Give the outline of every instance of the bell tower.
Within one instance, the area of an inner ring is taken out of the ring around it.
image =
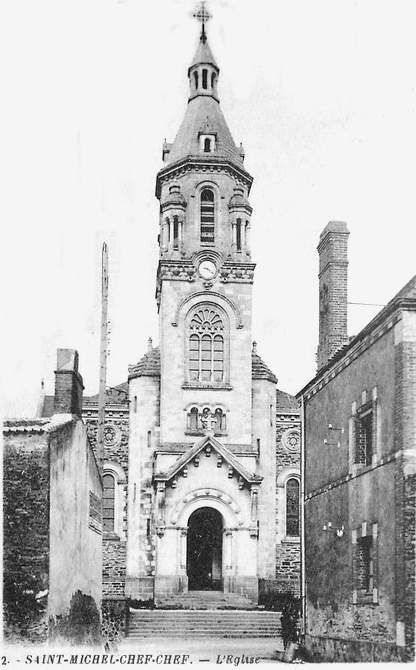
[[[156,291],[160,323],[161,386],[160,413],[160,443],[195,442],[190,425],[201,428],[200,420],[204,406],[214,413],[219,407],[223,413],[222,424],[223,439],[230,443],[251,445],[251,298],[254,273],[250,247],[251,207],[248,200],[253,177],[244,169],[244,150],[234,142],[219,103],[218,89],[220,70],[210,49],[205,28],[209,16],[203,4],[196,16],[202,25],[198,47],[188,70],[189,96],[184,118],[173,144],[164,143],[162,155],[164,163],[156,178],[156,195],[160,202],[159,260]],[[191,404],[198,408],[198,420],[190,416]]]
[[[156,606],[173,605],[189,590],[222,590],[226,594],[239,594],[257,603],[259,581],[276,579],[275,522],[276,490],[276,379],[252,348],[252,290],[255,266],[251,259],[250,234],[252,209],[248,199],[253,179],[244,166],[244,150],[234,142],[219,103],[219,68],[209,47],[205,26],[209,16],[203,4],[196,15],[202,26],[197,50],[188,70],[189,94],[184,117],[173,143],[163,145],[163,166],[156,176],[156,196],[159,201],[159,259],[156,284],[156,295],[159,317],[159,348],[152,347],[138,364],[129,368],[130,420],[129,459],[129,510],[126,591],[130,597],[145,599],[153,595]]]

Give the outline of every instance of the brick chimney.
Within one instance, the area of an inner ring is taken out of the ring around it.
[[[68,413],[73,414],[81,418],[82,414],[82,396],[84,387],[82,378],[78,371],[78,351],[71,349],[57,349],[57,369],[55,372],[55,388],[54,409],[55,413]]]
[[[348,264],[347,251],[349,231],[345,222],[331,221],[321,233],[318,247],[319,259],[319,343],[317,353],[317,362],[318,372],[329,361],[339,348],[348,342],[347,321],[347,268]]]

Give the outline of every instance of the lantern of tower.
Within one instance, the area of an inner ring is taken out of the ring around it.
[[[161,256],[170,256],[180,254],[183,248],[184,231],[186,204],[185,199],[181,192],[180,184],[174,183],[169,186],[169,190],[162,200],[160,208],[161,216],[160,249]]]
[[[237,257],[244,256],[250,256],[250,225],[252,209],[245,194],[243,185],[236,185],[233,190],[233,194],[230,199],[228,204],[232,237],[232,254]]]

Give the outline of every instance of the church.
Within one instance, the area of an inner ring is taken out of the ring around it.
[[[203,6],[197,15],[202,26],[197,50],[188,70],[189,96],[184,118],[173,143],[163,145],[163,166],[156,176],[156,195],[160,204],[156,298],[159,320],[159,346],[155,347],[150,339],[146,355],[128,369],[128,381],[107,390],[105,417],[105,455],[103,485],[103,599],[151,602],[160,607],[186,607],[187,598],[196,593],[203,599],[220,593],[225,605],[252,606],[279,593],[299,594],[300,542],[299,513],[300,477],[300,423],[297,399],[277,388],[277,378],[259,356],[252,334],[252,292],[255,270],[250,245],[252,210],[249,199],[253,178],[245,167],[243,146],[236,146],[219,104],[219,68],[208,44],[206,29],[207,13]],[[93,446],[97,439],[98,396],[83,399],[83,416]]]

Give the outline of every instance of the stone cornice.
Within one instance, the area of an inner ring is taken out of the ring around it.
[[[254,473],[251,473],[239,462],[231,451],[217,439],[212,435],[206,435],[177,460],[166,472],[155,472],[154,479],[155,482],[165,483],[169,482],[179,474],[194,459],[200,455],[203,450],[208,457],[211,451],[216,452],[217,457],[225,461],[228,465],[230,469],[229,476],[231,476],[234,470],[247,484],[261,484],[264,478]]]
[[[206,173],[224,172],[237,179],[246,185],[249,193],[253,180],[252,176],[241,167],[234,164],[229,160],[212,155],[208,161],[206,157],[194,156],[189,156],[159,170],[156,180],[156,186],[155,195],[160,200],[162,184],[170,181],[184,175],[189,172]]]

